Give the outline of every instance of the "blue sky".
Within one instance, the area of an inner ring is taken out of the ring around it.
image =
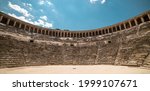
[[[66,29],[78,31],[79,30],[87,30],[94,29],[111,25],[122,21],[128,19],[145,11],[150,10],[150,0],[0,0],[0,11],[4,12],[12,16],[20,19],[33,24],[45,27],[52,28]]]

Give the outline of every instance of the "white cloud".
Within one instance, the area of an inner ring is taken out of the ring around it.
[[[40,16],[41,19],[47,21],[47,16]]]
[[[9,15],[23,21],[36,25],[48,28],[52,28],[53,26],[53,24],[48,22],[44,22],[46,21],[40,19],[36,21],[31,21],[30,17],[29,19],[24,16],[17,16],[14,14],[8,13],[8,15]]]
[[[45,22],[45,27],[50,28],[54,27],[53,26],[53,24],[51,23]]]
[[[32,9],[32,4],[28,3],[23,3],[23,4],[25,7],[30,9],[31,11]]]
[[[40,19],[39,20],[34,22],[35,25],[38,25],[43,27],[52,28],[53,24],[52,26],[52,23],[49,23],[44,21]]]
[[[32,24],[34,23],[31,21],[30,20],[32,19],[28,19],[24,16],[17,16],[14,14],[9,13],[7,14],[18,19]]]
[[[104,4],[106,1],[107,0],[101,0],[101,4]]]
[[[93,4],[98,3],[96,2],[100,1],[101,4],[103,4],[107,1],[106,0],[90,0],[90,3]]]
[[[10,8],[15,10],[22,14],[26,17],[30,17],[32,15],[25,9],[20,7],[19,5],[13,4],[10,2],[9,1],[8,5]]]
[[[49,0],[39,0],[38,4],[42,6],[43,5],[48,6],[48,7],[51,11],[52,12],[55,14],[59,14],[58,13],[56,9],[54,4]],[[44,10],[43,9],[39,9],[41,10],[39,11],[43,13]]]
[[[53,6],[53,3],[48,0],[39,0],[39,4],[42,5],[46,5],[46,4],[50,6]]]
[[[94,4],[99,0],[90,0],[90,3]]]

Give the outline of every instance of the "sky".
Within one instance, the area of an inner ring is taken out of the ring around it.
[[[89,30],[103,27],[115,24],[117,23],[133,17],[137,15],[146,11],[150,10],[150,0],[0,0],[0,11],[5,13],[29,23],[44,27],[56,29],[62,29],[73,31]]]

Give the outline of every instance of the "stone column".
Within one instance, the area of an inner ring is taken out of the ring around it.
[[[35,27],[33,27],[33,33],[35,33]]]
[[[20,29],[22,24],[20,22],[19,27]]]
[[[142,16],[141,19],[142,23],[144,23],[144,20]]]
[[[23,30],[27,29],[26,28],[26,25],[24,25],[24,29]]]
[[[150,21],[150,14],[147,14],[147,15]]]
[[[138,25],[137,21],[138,20],[134,19],[136,26]]]
[[[15,28],[16,22],[15,20],[13,25]]]
[[[126,29],[126,25],[127,24],[123,23],[125,29]]]
[[[60,37],[62,37],[62,33],[63,32],[59,31],[60,33]]]
[[[9,25],[10,19],[9,20],[8,18],[6,26],[7,25]]]
[[[106,33],[102,33],[104,32],[102,31],[107,29],[108,30],[108,33],[112,33],[114,31],[110,28],[108,28],[104,29],[101,31],[102,35]]]
[[[68,32],[67,32],[67,36],[68,38],[70,33]]]
[[[48,30],[48,35],[50,35],[50,32],[48,28],[47,32]]]
[[[71,38],[71,32],[69,33],[70,35]]]
[[[83,32],[82,37],[85,37],[85,32]]]
[[[77,33],[76,31],[75,36],[77,39]]]
[[[2,21],[3,17],[4,16],[0,16],[0,23]]]
[[[28,31],[30,32],[31,27],[30,26]]]
[[[90,36],[89,35],[88,31],[85,36],[86,37]]]
[[[119,26],[120,30],[123,30],[121,28],[121,24],[117,25]]]
[[[132,21],[128,21],[130,28],[132,27],[131,22]]]
[[[46,30],[44,28],[43,32],[44,30],[44,35],[46,35]]]
[[[116,30],[116,33],[118,31],[117,26],[114,26]]]
[[[55,31],[55,37],[59,36],[58,35],[57,31]]]
[[[61,32],[59,30],[58,34],[59,32],[59,37],[61,37]]]
[[[37,28],[37,33],[39,33],[39,28]]]
[[[65,36],[64,35],[64,32],[62,30],[61,32],[61,37]]]

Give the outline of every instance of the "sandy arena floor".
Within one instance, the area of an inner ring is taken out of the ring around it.
[[[0,69],[0,74],[150,74],[150,69],[143,68],[139,67],[135,67],[119,66],[106,65],[102,65],[86,66],[73,66],[69,65],[71,66],[39,66],[25,67],[9,68]]]

